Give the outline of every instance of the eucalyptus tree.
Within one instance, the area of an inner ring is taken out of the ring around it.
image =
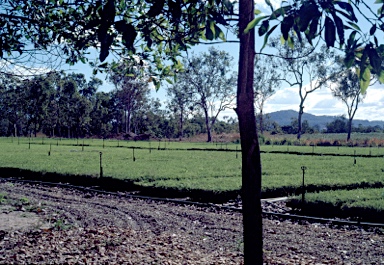
[[[192,101],[204,114],[207,133],[207,142],[211,142],[212,139],[211,130],[217,119],[219,114],[226,109],[234,107],[236,79],[235,73],[232,71],[231,62],[234,59],[226,52],[210,48],[208,53],[203,53],[199,56],[193,56],[189,59],[185,61],[185,73],[177,77],[180,79],[184,79],[183,82],[189,84],[185,86],[187,93],[191,94]]]
[[[69,78],[64,77],[61,81],[57,95],[58,104],[59,108],[58,109],[58,121],[59,135],[62,137],[66,137],[70,138],[74,136],[73,128],[75,123],[75,116],[78,115],[77,110],[73,108],[74,104],[78,97],[77,98],[78,91],[77,86],[75,81]]]
[[[115,88],[114,94],[116,98],[116,105],[117,109],[121,109],[123,116],[123,122],[121,122],[125,124],[125,133],[130,133],[132,128],[131,127],[132,120],[131,120],[134,113],[139,111],[149,99],[148,99],[150,91],[147,79],[149,78],[141,73],[143,67],[139,64],[129,61],[123,60],[118,63],[118,65],[109,72],[109,80],[114,84]]]
[[[178,121],[178,135],[179,139],[184,138],[184,125],[186,117],[188,117],[188,114],[192,112],[194,107],[192,101],[192,94],[189,88],[189,84],[186,80],[186,78],[177,78],[176,82],[171,85],[167,87],[167,94],[169,101],[167,102],[168,108],[174,114]],[[184,74],[186,73],[179,73],[179,76]]]
[[[93,102],[95,99],[96,93],[98,89],[103,83],[103,81],[98,78],[94,76],[91,76],[90,80],[88,81],[84,87],[80,88],[80,90],[79,91],[82,96],[86,98],[93,103]]]
[[[258,55],[255,59],[254,81],[255,99],[256,109],[258,109],[258,113],[257,115],[259,122],[259,129],[262,134],[264,130],[263,117],[264,113],[263,112],[265,103],[271,96],[275,94],[276,90],[280,86],[281,82],[281,72],[278,71],[279,66],[277,61],[274,57]]]
[[[27,130],[33,133],[35,137],[41,129],[43,121],[46,119],[48,112],[48,107],[52,96],[54,92],[54,89],[48,79],[40,76],[29,79],[24,80],[21,84],[22,89],[25,89],[25,103],[26,101],[25,110],[25,114],[28,119]]]
[[[270,47],[277,49],[279,57],[278,60],[284,77],[280,79],[288,84],[292,87],[297,87],[300,100],[299,107],[298,118],[297,139],[300,139],[302,133],[302,116],[304,112],[304,105],[307,98],[310,94],[326,86],[329,79],[341,69],[334,68],[332,62],[334,58],[334,53],[326,49],[326,46],[321,47],[319,51],[315,51],[313,47],[307,43],[301,42],[295,36],[293,46],[286,42],[282,45],[280,45],[280,39],[274,39],[271,43]]]
[[[1,73],[0,84],[0,108],[1,136],[7,136],[12,135],[17,136],[17,126],[19,118],[17,117],[21,117],[24,115],[17,112],[18,102],[18,97],[16,91],[17,91],[16,86],[17,88],[18,79],[14,77],[2,74]]]
[[[336,76],[332,80],[332,82],[329,86],[332,92],[333,96],[339,99],[344,103],[347,108],[348,121],[347,122],[347,141],[349,141],[351,137],[352,127],[352,122],[357,110],[359,105],[363,100],[366,94],[361,93],[361,90],[359,85],[359,81],[358,74],[352,69],[345,69],[341,74]]]
[[[113,108],[112,99],[112,93],[100,92],[95,92],[95,98],[92,111],[91,110],[90,117],[91,121],[90,122],[90,134],[95,135],[105,138],[112,133]]]

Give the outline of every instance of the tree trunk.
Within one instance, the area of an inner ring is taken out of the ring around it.
[[[302,116],[304,112],[303,113],[304,107],[302,102],[299,107],[300,107],[298,117],[298,126],[297,139],[299,140],[301,138],[302,124],[301,119],[302,121]]]
[[[208,112],[205,108],[204,110],[205,116],[205,120],[207,132],[207,142],[211,142],[212,140],[211,131],[211,127],[210,125]]]
[[[181,140],[183,137],[183,110],[182,108],[180,112],[180,116],[179,123],[180,121],[179,128],[179,139]]]
[[[127,112],[127,116],[126,127],[127,125],[126,129],[126,133],[130,133],[131,131],[131,110],[128,110]]]
[[[244,30],[249,22],[253,20],[254,16],[254,5],[253,0],[240,0],[239,7],[239,25],[240,49],[238,79],[237,98],[237,112],[239,123],[242,153],[242,186],[244,249],[244,265],[252,265],[263,264],[263,249],[262,226],[261,203],[261,162],[256,123],[254,104],[253,75],[254,71],[255,40],[254,28],[247,34],[243,34]]]
[[[348,127],[347,142],[348,142],[350,141],[352,128],[352,118],[349,118],[348,121]]]
[[[126,135],[128,132],[128,124],[127,119],[128,121],[127,116],[127,110],[124,111],[124,116],[125,130]]]
[[[260,114],[259,120],[260,132],[262,135],[264,130],[263,125],[263,112],[261,107],[260,112],[259,116]]]

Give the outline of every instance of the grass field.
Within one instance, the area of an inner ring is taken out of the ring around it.
[[[0,167],[25,169],[37,172],[50,172],[66,175],[82,175],[98,177],[100,173],[100,151],[102,155],[103,176],[129,180],[138,186],[187,191],[191,192],[199,190],[217,193],[239,191],[241,187],[241,156],[239,144],[170,142],[166,141],[136,142],[88,139],[82,140],[71,139],[23,138],[0,138]],[[319,147],[303,146],[262,146],[263,182],[263,197],[288,195],[300,192],[303,173],[301,167],[305,166],[305,183],[308,192],[376,187],[380,188],[384,187],[384,148]],[[332,156],[326,154],[342,154],[346,156]],[[379,204],[383,202],[380,196]]]

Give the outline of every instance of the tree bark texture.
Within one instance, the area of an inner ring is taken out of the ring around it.
[[[348,121],[348,129],[347,138],[347,142],[349,142],[351,137],[352,126],[352,122],[353,118],[349,118]]]
[[[247,34],[243,33],[247,25],[254,17],[254,5],[253,0],[240,0],[239,6],[240,16],[239,21],[240,49],[238,79],[237,96],[237,112],[239,123],[242,153],[242,189],[243,211],[244,243],[244,265],[252,265],[263,264],[263,244],[262,233],[261,196],[261,162],[256,123],[254,104],[253,78],[254,74],[255,38],[254,28]]]
[[[207,132],[207,142],[211,142],[212,141],[211,130],[210,122],[208,112],[204,107],[205,119],[206,126]]]
[[[302,124],[302,116],[304,112],[303,100],[300,105],[300,107],[298,117],[298,126],[297,139],[299,140],[301,138]]]
[[[180,111],[179,128],[179,139],[181,140],[183,137],[183,115],[184,111],[182,107]]]

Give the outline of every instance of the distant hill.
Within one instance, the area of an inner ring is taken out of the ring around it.
[[[268,113],[269,120],[277,122],[281,126],[290,125],[293,119],[297,119],[298,115],[298,112],[293,110],[282,110],[284,111],[279,111]],[[327,115],[318,116],[307,113],[303,113],[302,121],[307,120],[310,126],[319,125],[320,128],[325,128],[327,123],[331,122],[337,118],[336,116],[325,116]],[[353,121],[353,126],[357,127],[360,124],[365,127],[370,126],[374,126],[378,125],[383,128],[384,126],[384,121],[375,121],[361,120],[357,119]]]

